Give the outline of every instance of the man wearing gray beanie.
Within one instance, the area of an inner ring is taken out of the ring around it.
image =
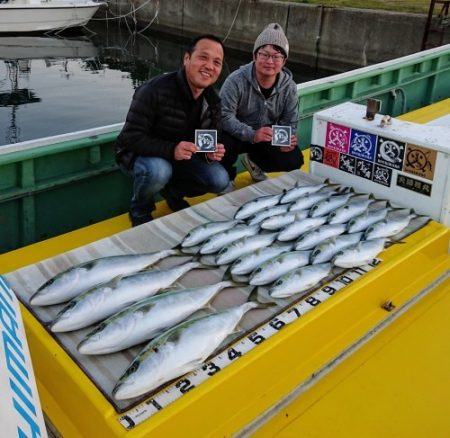
[[[241,161],[252,177],[254,181],[261,181],[267,178],[266,172],[288,171],[300,168],[303,163],[303,156],[297,145],[298,103],[297,86],[290,71],[284,66],[289,53],[289,44],[282,28],[278,23],[271,23],[265,27],[256,39],[253,51],[253,61],[232,72],[225,81],[220,92],[222,103],[222,119],[223,127],[222,138],[226,151],[222,163],[233,181],[236,175],[235,163],[241,153]],[[272,125],[291,127],[290,145],[272,146],[273,132]]]

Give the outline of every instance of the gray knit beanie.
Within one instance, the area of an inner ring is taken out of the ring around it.
[[[287,39],[281,26],[277,23],[269,23],[263,30],[259,35],[256,40],[254,45],[253,54],[261,47],[267,45],[274,45],[279,47],[285,51],[287,57],[289,54],[289,44]]]

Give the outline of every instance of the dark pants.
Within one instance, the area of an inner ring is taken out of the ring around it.
[[[122,171],[133,178],[133,196],[131,202],[130,213],[135,218],[145,217],[155,209],[155,202],[154,197],[163,187],[174,198],[181,199],[185,196],[191,197],[202,195],[206,193],[220,193],[228,186],[229,182],[227,173],[218,161],[207,163],[202,155],[195,155],[189,160],[183,160],[171,162],[159,157],[137,157],[132,170],[128,170],[121,166]]]
[[[221,162],[229,174],[230,180],[234,180],[237,174],[237,170],[235,165],[239,155],[242,153],[248,153],[250,159],[261,168],[264,172],[278,172],[295,170],[300,168],[304,162],[303,155],[300,149],[296,148],[289,152],[282,152],[279,147],[273,146],[267,142],[255,143],[243,142],[222,131],[222,141],[225,147],[225,155]]]

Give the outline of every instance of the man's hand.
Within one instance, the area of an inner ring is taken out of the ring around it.
[[[191,159],[193,154],[197,151],[197,148],[195,144],[191,142],[182,141],[176,145],[174,151],[174,159],[178,161],[181,160],[189,160]]]
[[[291,145],[289,146],[281,146],[280,149],[281,152],[289,152],[293,150],[297,147],[297,136],[295,135],[291,135]]]
[[[271,142],[272,140],[272,128],[270,127],[264,127],[260,128],[256,131],[253,139],[253,143],[266,142]]]
[[[211,161],[220,161],[223,157],[225,153],[225,148],[223,144],[219,144],[219,142],[216,146],[216,151],[214,152],[209,152],[206,154],[208,159]]]

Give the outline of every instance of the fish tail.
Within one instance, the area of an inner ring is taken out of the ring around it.
[[[258,293],[258,286],[250,286],[252,287],[248,297],[247,302],[252,302],[257,304],[256,308],[262,309],[272,307],[277,305],[277,303],[276,302],[272,302],[262,301],[261,300]]]
[[[221,280],[224,281],[230,281],[232,280],[231,269],[231,265],[229,265],[225,271],[223,275]]]

